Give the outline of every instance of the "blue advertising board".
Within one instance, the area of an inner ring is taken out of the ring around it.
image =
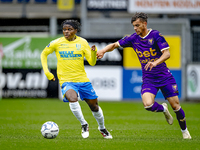
[[[138,69],[127,69],[123,68],[123,100],[136,100],[141,99],[141,95],[140,90],[141,92],[142,78],[142,71]],[[179,91],[179,98],[181,98],[181,81],[182,77],[181,76],[181,70],[170,70],[175,79],[176,80]],[[163,100],[164,98],[160,90],[159,91],[156,96],[156,100],[157,99]]]

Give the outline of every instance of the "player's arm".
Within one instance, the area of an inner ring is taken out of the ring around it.
[[[96,57],[97,49],[95,45],[91,46],[91,49],[89,46],[88,44],[88,48],[85,49],[89,49],[85,51],[85,57],[88,62],[91,66],[94,66],[96,63],[97,58]]]
[[[118,42],[116,42],[108,45],[104,48],[98,51],[97,52],[97,58],[99,59],[103,58],[104,54],[107,52],[113,51],[114,49],[119,47],[119,46]]]
[[[162,54],[160,58],[153,62],[149,62],[145,65],[145,69],[146,71],[149,67],[149,71],[151,71],[153,67],[155,67],[160,64],[164,62],[168,59],[170,58],[170,54],[169,49],[164,49],[163,51],[162,49]]]
[[[41,61],[43,69],[45,74],[49,81],[50,80],[55,81],[55,78],[53,74],[49,71],[47,63],[47,56],[53,52],[53,50],[48,47],[44,47],[46,48],[42,51],[41,56]]]

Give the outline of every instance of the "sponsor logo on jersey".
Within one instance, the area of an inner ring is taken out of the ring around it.
[[[68,46],[68,44],[61,44],[61,46]]]
[[[78,58],[82,57],[82,54],[74,54],[74,51],[59,51],[60,57],[63,58],[69,58],[67,59],[74,58]]]
[[[69,48],[69,44],[60,44],[59,48],[61,49],[65,48],[63,49],[68,48]]]
[[[165,42],[161,44],[162,46],[169,45],[167,44],[169,43]]]
[[[153,62],[157,60],[158,58],[153,59],[149,58],[152,56],[156,56],[157,54],[156,50],[151,48],[150,47],[149,51],[144,51],[142,52],[140,51],[136,48],[135,50],[139,58],[141,58],[146,58],[141,60],[141,59],[140,60],[140,63],[144,63],[145,64],[150,61],[151,62]]]

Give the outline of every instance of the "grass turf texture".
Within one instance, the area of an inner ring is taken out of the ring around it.
[[[133,149],[148,150],[172,149],[175,150],[196,150],[200,149],[200,110],[199,112],[200,103],[181,103],[182,108],[185,110],[188,128],[193,139],[191,140],[183,140],[182,135],[175,114],[169,106],[169,110],[174,118],[174,125],[168,125],[162,113],[155,113],[146,111],[143,107],[142,102],[98,102],[104,113],[106,127],[110,131],[113,136],[113,139],[104,139],[97,129],[98,125],[90,110],[86,103],[81,101],[80,103],[84,115],[89,124],[90,137],[84,140],[81,136],[81,128],[80,124],[70,111],[68,103],[64,103],[56,99],[5,99],[0,101],[0,150],[27,150],[31,149],[36,150],[50,149],[55,150],[60,150],[64,149],[71,150],[97,150],[101,149],[110,150],[129,150]],[[40,131],[42,124],[47,121],[53,121],[58,124],[60,131],[58,135],[55,139],[44,139]]]

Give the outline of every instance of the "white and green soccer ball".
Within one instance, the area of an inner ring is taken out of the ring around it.
[[[55,122],[49,121],[47,122],[46,122],[42,125],[41,130],[41,132],[44,138],[51,139],[56,138],[59,132],[59,128],[57,124]]]

